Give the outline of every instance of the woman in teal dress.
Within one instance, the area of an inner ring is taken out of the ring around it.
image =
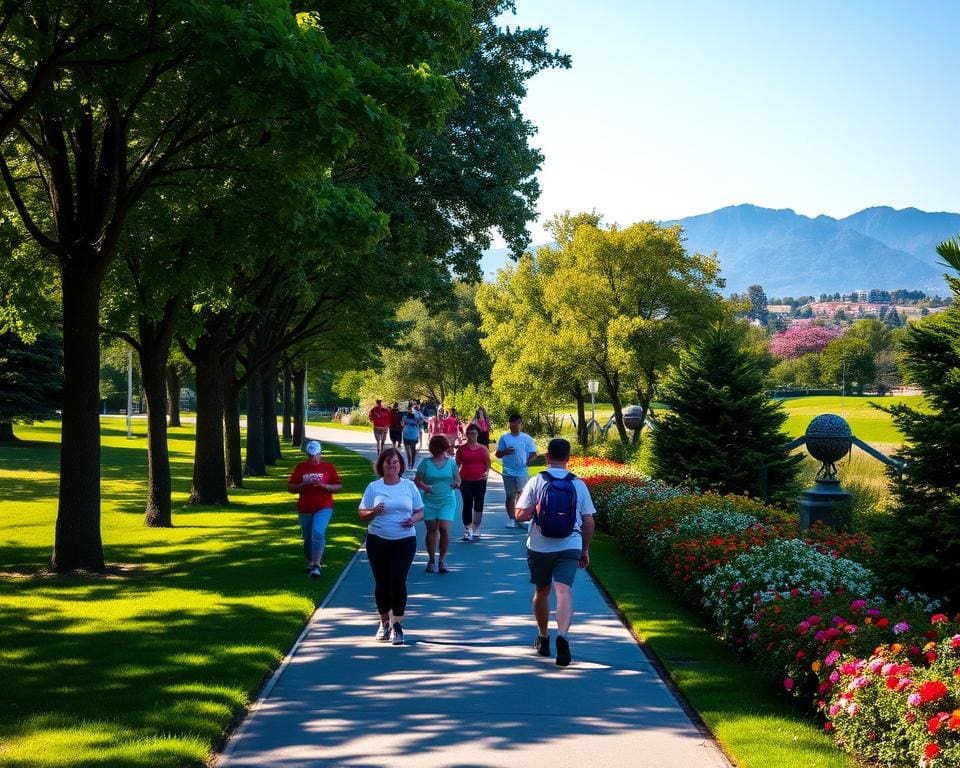
[[[449,545],[451,524],[456,512],[456,496],[455,489],[460,486],[460,476],[454,458],[448,455],[450,444],[446,436],[438,434],[431,438],[428,447],[430,454],[430,459],[422,461],[417,469],[415,483],[422,493],[424,506],[424,519],[426,527],[426,544],[428,555],[427,572],[449,573],[445,560]],[[435,566],[435,559],[439,548],[439,559]]]

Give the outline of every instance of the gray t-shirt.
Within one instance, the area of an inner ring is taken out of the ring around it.
[[[394,540],[417,536],[415,527],[405,527],[401,523],[410,518],[413,511],[423,509],[424,504],[419,490],[413,481],[402,478],[398,484],[389,485],[381,478],[370,483],[367,487],[359,506],[363,509],[372,509],[382,501],[384,505],[384,511],[374,516],[368,526],[368,532],[385,539]]]
[[[550,553],[573,549],[582,550],[582,538],[581,534],[583,515],[594,515],[596,511],[587,487],[583,481],[575,477],[573,482],[577,495],[576,519],[573,532],[563,539],[544,537],[535,522],[531,521],[526,548],[538,552]],[[538,472],[525,486],[517,503],[517,508],[532,509],[536,506],[547,481]],[[566,477],[568,469],[550,467],[547,471],[557,478]]]

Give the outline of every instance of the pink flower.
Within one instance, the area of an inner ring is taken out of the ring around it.
[[[786,678],[783,682],[784,688],[788,691],[793,690],[795,683],[792,678]]]
[[[831,666],[839,659],[840,655],[839,651],[833,650],[825,656],[824,662],[827,666]]]
[[[831,683],[836,684],[840,679],[840,675],[837,671],[833,671],[830,675],[828,679],[829,679]]]
[[[835,717],[839,712],[841,708],[839,704],[832,704],[828,711],[830,717]]]
[[[917,707],[922,703],[922,699],[919,693],[913,693],[908,696],[907,701],[908,706],[913,707]]]
[[[892,631],[896,635],[902,634],[908,632],[910,629],[910,625],[906,621],[902,621],[895,624]]]
[[[859,705],[855,702],[851,702],[848,707],[847,712],[852,716],[856,716],[859,711]]]

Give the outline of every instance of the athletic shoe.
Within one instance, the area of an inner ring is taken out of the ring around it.
[[[310,574],[309,574],[311,578],[317,578],[321,576],[321,565],[313,565],[310,570]]]
[[[427,573],[433,573],[435,570],[435,566],[433,560],[429,561],[425,569]]]
[[[404,645],[404,636],[402,626],[398,621],[393,624],[392,639],[392,645]]]
[[[571,656],[569,644],[565,637],[558,635],[556,639],[557,650],[556,657],[556,665],[565,667],[569,665],[571,661]]]
[[[471,531],[467,530],[468,531],[465,531],[462,537],[462,541],[469,542],[473,541],[473,535]]]
[[[380,642],[388,642],[391,638],[391,632],[389,624],[380,624],[378,630],[376,634],[375,639]]]
[[[473,535],[472,540],[475,541],[479,540],[481,537],[481,532],[477,531],[473,533]]]
[[[519,527],[515,519],[510,519],[506,525],[505,526],[505,527],[510,529],[514,529]]]
[[[539,655],[545,657],[551,656],[550,645],[550,639],[549,635],[545,637],[538,636],[535,641],[534,647]]]
[[[442,574],[449,573],[449,569],[445,565],[444,561],[440,560],[438,566],[438,572]]]

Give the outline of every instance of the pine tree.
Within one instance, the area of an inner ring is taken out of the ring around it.
[[[880,529],[881,558],[893,587],[905,586],[934,595],[945,595],[956,607],[960,604],[960,442],[960,278],[947,276],[955,301],[949,309],[908,326],[902,341],[904,371],[909,381],[923,388],[928,409],[921,411],[900,404],[885,408],[905,437],[905,446],[897,455],[908,463],[903,479],[894,478],[893,489],[896,507]],[[952,269],[960,273],[960,237],[937,246],[937,252]]]
[[[780,500],[795,492],[795,480],[801,456],[789,454],[783,447],[790,439],[782,430],[787,417],[780,405],[766,396],[761,368],[755,355],[745,347],[743,328],[728,320],[712,326],[699,341],[681,352],[679,362],[667,378],[659,398],[670,410],[658,422],[653,434],[652,462],[655,474],[664,481],[720,491],[762,496],[764,489],[763,470],[766,466],[766,490],[769,497]]]
[[[14,440],[13,423],[30,423],[34,420],[52,417],[60,406],[62,387],[62,346],[58,337],[49,333],[41,336],[32,344],[27,344],[14,334],[9,332],[0,334],[0,440]]]

